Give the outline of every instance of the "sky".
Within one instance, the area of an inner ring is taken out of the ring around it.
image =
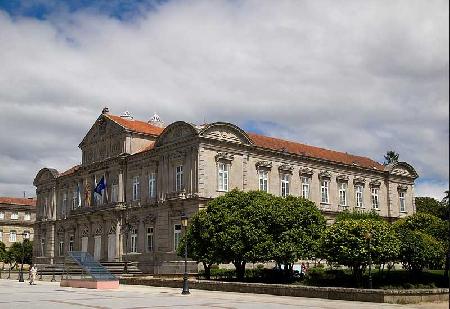
[[[0,196],[35,196],[32,181],[42,167],[51,167],[63,171],[80,162],[82,153],[77,146],[106,105],[114,115],[128,110],[137,120],[149,120],[155,112],[168,124],[179,119],[195,123],[219,121],[233,122],[246,130],[369,157],[382,163],[387,150],[399,152],[400,159],[413,165],[420,177],[416,182],[416,195],[442,198],[449,185],[449,1],[380,0],[370,1],[300,1],[230,0],[198,1],[191,0],[145,1],[32,0],[26,1],[0,0]]]

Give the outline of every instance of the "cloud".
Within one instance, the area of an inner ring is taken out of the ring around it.
[[[185,120],[197,123],[221,120],[256,129],[265,134],[297,140],[305,143],[367,156],[382,161],[385,152],[391,148],[400,153],[400,159],[411,163],[425,179],[448,184],[449,60],[448,1],[347,1],[338,5],[333,1],[224,1],[170,1],[149,9],[144,5],[128,20],[115,18],[114,13],[102,14],[102,9],[55,9],[47,13],[44,20],[10,15],[0,11],[0,139],[2,146],[0,152],[0,194],[21,195],[20,185],[29,187],[37,170],[43,166],[65,169],[79,162],[81,157],[77,146],[105,105],[115,114],[128,109],[136,118],[146,120],[156,111],[166,122]],[[23,166],[26,170],[17,170],[16,164]]]
[[[415,190],[415,195],[421,197],[432,197],[440,201],[444,198],[445,194],[445,191],[449,190],[449,183],[447,182],[441,182],[429,181],[427,182],[420,182],[416,185]]]

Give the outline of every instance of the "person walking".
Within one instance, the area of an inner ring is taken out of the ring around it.
[[[30,273],[30,285],[34,285],[36,284],[35,281],[37,273],[37,269],[33,264],[29,271]]]

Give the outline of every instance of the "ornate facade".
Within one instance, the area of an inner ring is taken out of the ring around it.
[[[418,177],[413,167],[403,161],[385,166],[367,158],[245,132],[233,124],[222,122],[200,125],[179,121],[165,127],[159,117],[155,116],[148,122],[134,120],[127,112],[120,116],[113,115],[105,108],[79,146],[82,151],[82,163],[62,173],[50,168],[41,169],[34,180],[37,191],[37,220],[35,226],[34,257],[37,264],[62,263],[66,252],[72,250],[88,251],[99,261],[136,261],[143,271],[151,273],[176,273],[182,270],[176,248],[182,233],[181,213],[191,217],[210,200],[234,188],[242,190],[263,190],[273,194],[302,196],[312,200],[331,221],[335,214],[345,209],[376,210],[380,215],[392,220],[414,213],[414,180]]]
[[[21,242],[25,239],[33,240],[34,236],[33,226],[36,218],[36,200],[31,198],[0,197],[0,241],[4,243],[7,249],[15,242]]]

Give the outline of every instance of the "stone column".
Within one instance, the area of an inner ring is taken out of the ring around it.
[[[122,260],[121,256],[122,258],[121,233],[121,227],[120,220],[118,220],[112,224],[116,224],[116,228],[115,233],[116,237],[115,238],[116,243],[115,252],[115,257],[116,261],[120,261]]]
[[[123,175],[123,171],[124,170],[120,169],[118,177],[118,191],[119,189],[118,196],[118,201],[120,202],[124,202],[124,184]]]
[[[50,263],[52,264],[54,263],[55,251],[55,224],[53,223],[51,224],[50,225],[47,233],[48,247],[47,251],[50,259]]]

